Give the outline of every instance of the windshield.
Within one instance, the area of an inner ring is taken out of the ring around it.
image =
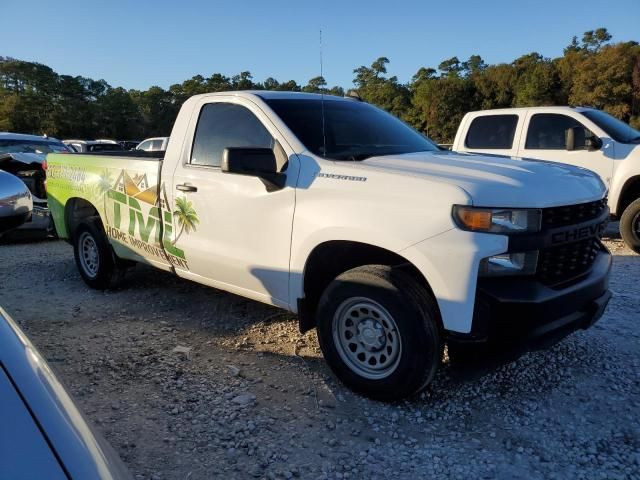
[[[610,137],[616,141],[624,143],[640,142],[640,132],[622,121],[617,119],[609,114],[598,110],[586,110],[581,113],[607,133]]]
[[[70,151],[65,145],[60,142],[41,140],[0,140],[0,154],[9,153],[37,153],[41,154],[54,153],[66,153]]]
[[[100,143],[98,144],[91,144],[87,146],[87,151],[91,152],[112,151],[121,151],[124,149],[120,145],[116,144],[104,143]]]
[[[328,98],[323,101],[305,99],[264,99],[267,103],[304,145],[308,150],[317,155],[336,160],[361,160],[373,156],[399,154],[422,151],[439,151],[434,143],[411,128],[395,117],[367,103],[355,101],[333,100]],[[324,130],[322,124],[323,106],[325,123]]]

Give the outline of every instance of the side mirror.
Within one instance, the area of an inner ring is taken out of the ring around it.
[[[29,219],[31,215],[33,207],[32,196],[25,184],[20,179],[9,173],[0,170],[0,235],[19,226]]]
[[[585,145],[588,151],[594,151],[599,150],[601,149],[603,145],[603,141],[598,137],[592,134],[592,135],[587,137],[585,140]]]
[[[585,127],[578,126],[570,128],[565,131],[565,148],[569,151],[585,149],[592,151],[598,150],[602,147],[603,143],[601,139],[583,128]]]
[[[278,171],[278,163],[273,149],[265,148],[234,147],[224,149],[221,167],[222,172],[243,175],[259,177],[265,184],[268,190],[283,189],[286,181],[286,174]]]

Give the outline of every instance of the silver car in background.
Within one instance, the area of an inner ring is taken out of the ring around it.
[[[0,169],[17,177],[27,186],[33,198],[33,212],[31,218],[20,227],[21,231],[43,237],[54,233],[54,227],[48,208],[45,185],[45,172],[43,165],[47,153],[67,153],[71,150],[57,139],[50,137],[0,132]]]
[[[9,173],[0,170],[0,236],[4,233],[20,226],[32,218],[33,203],[32,196],[26,185],[17,177]]]

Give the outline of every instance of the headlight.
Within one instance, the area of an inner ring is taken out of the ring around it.
[[[540,231],[541,225],[541,210],[537,209],[505,209],[485,208],[456,205],[453,208],[453,217],[455,222],[461,229],[465,230],[504,234],[517,233],[527,233]]]
[[[538,256],[538,251],[528,251],[530,252],[509,253],[505,253],[482,259],[479,266],[479,276],[495,276],[518,275],[533,275],[536,271]]]

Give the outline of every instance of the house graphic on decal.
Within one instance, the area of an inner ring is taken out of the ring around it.
[[[126,170],[122,170],[120,174],[117,178],[113,186],[114,190],[127,195],[145,203],[156,206],[158,202],[158,186],[157,185],[150,186],[146,174],[137,174],[132,177]]]

